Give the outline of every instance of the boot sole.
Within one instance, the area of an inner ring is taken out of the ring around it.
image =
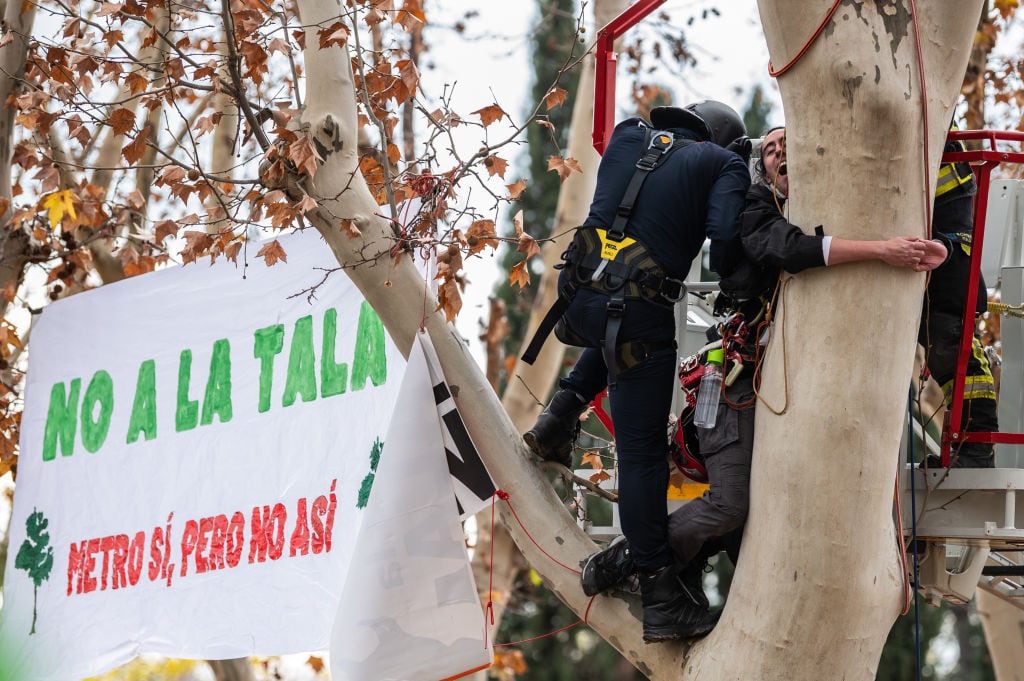
[[[645,643],[651,643],[696,638],[705,636],[713,630],[716,622],[709,622],[696,626],[692,626],[684,628],[676,628],[672,627],[660,629],[649,629],[645,628],[643,634],[643,639]]]
[[[580,576],[581,587],[585,595],[589,597],[595,596],[599,594],[626,583],[629,578],[629,574],[627,574],[621,579],[602,588],[596,581],[592,574],[596,568],[595,559],[604,551],[600,551],[589,556],[583,566]],[[624,541],[624,537],[618,537],[610,543],[606,549],[619,542]]]
[[[523,435],[523,440],[531,451],[543,460],[558,463],[568,468],[571,464],[571,447],[567,452],[552,451],[541,447],[533,431],[529,431]]]

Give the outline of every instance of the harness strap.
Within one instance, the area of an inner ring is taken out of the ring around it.
[[[602,353],[608,373],[608,389],[615,388],[618,372],[618,364],[616,352],[618,335],[624,314],[625,308],[624,290],[621,286],[612,293],[606,307],[606,322],[605,335],[602,345]]]
[[[636,170],[632,176],[624,192],[616,211],[616,215],[611,226],[608,231],[608,237],[613,240],[620,241],[624,238],[627,224],[631,216],[641,188],[650,172],[654,170],[664,158],[677,149],[695,142],[684,138],[676,140],[672,133],[667,131],[653,131],[648,128],[645,138],[645,150],[636,164]]]
[[[549,309],[545,316],[540,323],[522,357],[523,361],[531,365],[535,362],[545,341],[560,319],[568,308],[578,288],[570,282],[559,292],[559,296]]]
[[[622,268],[612,260],[603,257],[590,278],[590,282],[608,281],[610,275],[605,271],[610,267],[622,280],[610,292],[610,299],[607,307],[608,319],[602,351],[609,373],[609,385],[613,387],[617,374],[616,349],[618,333],[624,312],[627,283],[632,281],[638,283],[637,291],[642,292],[644,287],[653,291],[655,298],[662,298],[669,303],[675,303],[685,295],[685,285],[679,280],[640,271],[634,268]],[[648,175],[654,170],[674,151],[695,142],[685,138],[676,139],[671,132],[648,129],[645,133],[644,151],[635,165],[635,170],[618,205],[613,223],[605,235],[610,241],[621,242],[625,239],[625,231],[639,193]],[[571,281],[559,291],[559,296],[542,320],[522,357],[523,362],[533,365],[543,344],[571,303],[579,287],[590,283],[585,281]],[[577,258],[582,259],[586,254],[574,252],[571,246],[562,257],[564,261],[575,265]],[[573,272],[571,279],[575,279],[579,272]]]

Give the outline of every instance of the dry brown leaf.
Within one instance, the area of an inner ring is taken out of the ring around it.
[[[256,256],[264,258],[267,267],[275,265],[279,260],[287,263],[287,255],[277,239],[265,244],[261,247]]]
[[[195,262],[197,257],[204,254],[212,244],[213,240],[212,236],[203,231],[195,230],[186,230],[182,235],[186,241],[186,245],[180,253],[183,263]]]
[[[409,97],[415,97],[416,92],[420,79],[420,75],[413,60],[398,60],[395,65],[398,70],[402,81],[405,85],[409,93]]]
[[[318,31],[319,47],[324,49],[332,45],[343,47],[346,45],[350,31],[344,22],[338,21],[331,25]]]
[[[147,142],[144,134],[137,134],[134,139],[121,149],[121,154],[125,159],[129,166],[134,166],[141,160],[147,147]]]
[[[559,175],[561,182],[564,182],[572,172],[576,172],[583,173],[578,161],[570,157],[552,156],[548,160],[548,171],[556,171]]]
[[[157,245],[161,245],[164,239],[169,236],[176,236],[178,232],[179,228],[178,224],[172,220],[163,220],[155,225],[155,242]]]
[[[540,248],[536,239],[524,232],[524,233],[520,235],[517,245],[517,252],[525,253],[527,259],[540,253]]]
[[[530,276],[526,266],[527,262],[525,259],[511,268],[509,278],[512,285],[524,288],[530,284]]]
[[[237,264],[237,258],[243,243],[239,241],[235,241],[227,245],[227,246],[224,250],[225,257],[232,262]]]
[[[523,226],[523,217],[524,213],[523,210],[519,210],[514,214],[513,218],[513,222],[515,233],[517,237],[521,237],[524,233]]]
[[[491,155],[484,159],[484,164],[490,177],[497,175],[504,179],[508,163],[507,161],[495,155]]]
[[[603,462],[600,456],[596,450],[586,450],[583,455],[581,460],[582,466],[588,466],[596,470],[603,470]]]
[[[494,221],[488,220],[478,220],[471,224],[466,233],[466,242],[469,247],[469,255],[473,255],[483,250],[484,247],[489,246],[494,249],[497,249],[499,242],[495,229]]]
[[[113,110],[106,122],[112,127],[113,131],[116,135],[123,135],[130,131],[134,127],[135,119],[135,113],[127,108],[120,107]]]
[[[462,300],[457,281],[453,277],[446,280],[438,289],[438,305],[437,310],[444,310],[446,321],[453,322],[456,318],[462,307]]]
[[[163,168],[156,183],[159,184],[170,185],[181,181],[185,179],[187,175],[186,170],[180,166],[176,165],[168,165]]]
[[[556,87],[553,88],[545,95],[544,100],[549,111],[556,106],[561,106],[567,98],[567,90]]]
[[[506,115],[500,106],[496,104],[491,105],[470,113],[476,114],[480,116],[483,124],[486,127],[499,120]]]
[[[289,145],[287,157],[293,162],[300,172],[312,177],[315,175],[319,162],[324,161],[317,152],[310,137],[302,137]]]
[[[510,185],[505,185],[509,191],[509,197],[512,201],[518,199],[527,186],[524,180],[521,179]]]
[[[317,202],[307,194],[304,194],[302,198],[297,205],[300,214],[304,214],[314,209],[318,206]]]

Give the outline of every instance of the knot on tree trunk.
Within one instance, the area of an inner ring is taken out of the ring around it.
[[[332,154],[341,151],[344,146],[341,127],[332,115],[328,113],[314,122],[311,127],[312,139],[318,153],[324,161]]]

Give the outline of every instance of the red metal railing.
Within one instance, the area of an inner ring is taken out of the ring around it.
[[[970,269],[964,313],[964,325],[958,350],[957,368],[952,389],[951,403],[944,420],[941,447],[941,462],[943,466],[949,466],[951,445],[969,442],[1024,444],[1024,434],[1017,433],[968,431],[963,430],[962,411],[966,366],[971,353],[975,325],[976,291],[979,283],[982,253],[984,244],[984,228],[987,215],[991,173],[1001,163],[1024,164],[1024,152],[997,151],[996,145],[998,141],[1024,143],[1024,133],[1012,131],[975,130],[971,131],[953,131],[948,134],[949,139],[962,140],[980,140],[988,143],[989,148],[975,151],[952,152],[942,155],[943,162],[971,162],[979,186],[975,202],[974,228],[970,260]]]
[[[665,0],[638,0],[598,31],[596,59],[593,143],[599,154],[603,153],[614,127],[615,105],[616,56],[614,52],[614,41],[665,2]]]
[[[984,241],[984,226],[987,215],[988,199],[992,170],[1002,163],[1024,163],[1024,153],[999,151],[996,147],[998,141],[1024,143],[1024,132],[977,130],[949,132],[949,138],[959,140],[980,140],[988,143],[989,149],[947,153],[942,156],[943,162],[971,162],[979,185],[975,205],[974,230],[970,270],[964,314],[965,322],[958,350],[957,369],[953,385],[951,403],[944,420],[941,447],[942,466],[949,466],[951,445],[965,442],[1024,444],[1024,434],[1017,433],[965,431],[961,415],[966,369],[974,333],[974,312],[977,298],[971,293],[976,291],[980,277],[981,257]],[[616,60],[614,41],[663,4],[666,0],[638,0],[598,31],[596,59],[593,143],[597,152],[603,154],[614,127],[615,107]],[[609,417],[598,404],[598,417],[611,430]]]

